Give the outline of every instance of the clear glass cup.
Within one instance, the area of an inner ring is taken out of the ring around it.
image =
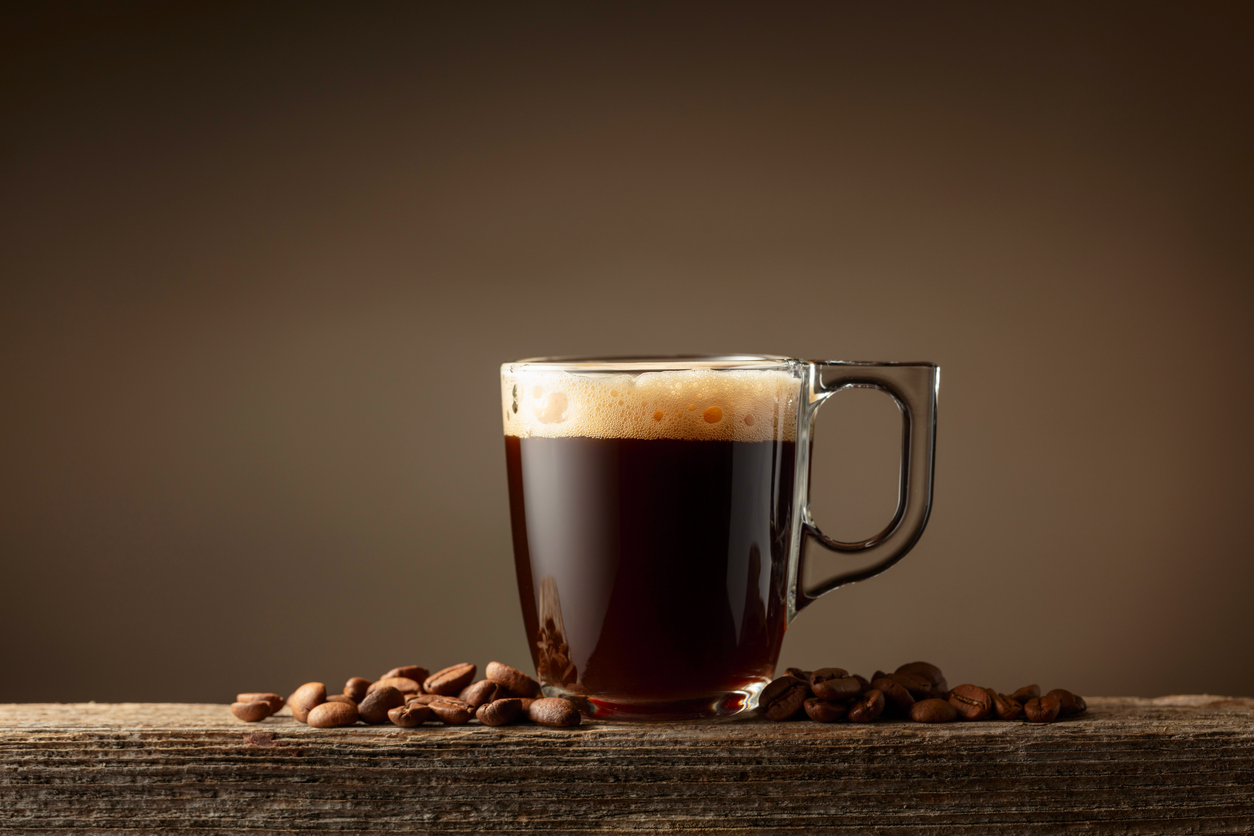
[[[616,358],[537,358],[502,365],[501,387],[514,553],[525,628],[539,679],[546,694],[574,699],[585,713],[604,719],[674,720],[736,715],[754,708],[762,688],[772,679],[786,628],[799,611],[829,590],[885,571],[912,547],[926,526],[931,500],[939,368],[929,363],[816,362],[765,355]],[[877,388],[892,397],[904,415],[899,504],[890,524],[868,541],[845,543],[824,536],[811,519],[808,497],[812,424],[816,411],[833,393],[848,388]],[[842,552],[860,552],[875,562],[807,588],[802,582],[807,542]]]

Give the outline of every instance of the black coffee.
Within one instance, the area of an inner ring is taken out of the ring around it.
[[[690,716],[737,711],[739,704],[711,711],[711,701],[736,700],[745,687],[759,687],[771,678],[786,626],[785,582],[792,527],[795,445],[792,441],[653,438],[525,437],[505,436],[514,549],[524,621],[537,669],[543,682],[587,697],[598,713]],[[736,415],[747,426],[754,420]]]

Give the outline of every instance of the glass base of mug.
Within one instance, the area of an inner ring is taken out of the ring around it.
[[[610,697],[602,695],[589,695],[546,684],[541,687],[545,696],[563,698],[573,702],[583,715],[595,720],[613,722],[663,722],[742,719],[752,716],[752,709],[756,709],[758,696],[770,680],[764,678],[747,684],[736,690],[683,700],[648,700]]]

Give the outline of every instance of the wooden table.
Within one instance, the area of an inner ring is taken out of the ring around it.
[[[675,830],[727,833],[834,831],[923,834],[978,833],[1254,833],[1254,699],[1188,696],[1155,699],[1091,698],[1087,715],[1050,725],[986,722],[930,726],[900,722],[867,725],[747,722],[648,725],[588,724],[571,730],[530,726],[310,729],[283,714],[249,726],[235,720],[224,705],[142,704],[36,704],[0,706],[0,829],[11,832],[220,833],[467,831],[629,832]]]

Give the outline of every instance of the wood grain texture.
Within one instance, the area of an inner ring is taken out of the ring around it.
[[[1189,696],[1157,699],[1091,698],[1088,715],[1051,725],[989,722],[929,726],[898,722],[871,725],[739,722],[650,725],[589,724],[569,730],[530,726],[311,729],[282,714],[255,725],[239,723],[225,705],[99,704],[0,706],[0,828],[10,832],[215,833],[538,831],[631,833],[660,830],[726,833],[867,832],[898,834],[1019,833],[1248,833],[1254,830],[1254,699]]]

